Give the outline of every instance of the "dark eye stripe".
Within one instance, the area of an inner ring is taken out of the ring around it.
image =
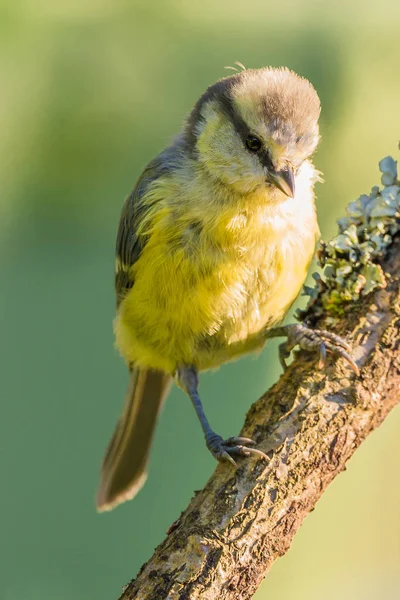
[[[236,130],[244,142],[250,134],[250,129],[238,113],[234,105],[230,96],[224,96],[220,100],[220,105],[222,109],[230,120],[234,126]]]
[[[218,100],[221,109],[233,125],[241,139],[245,148],[247,149],[246,143],[247,137],[252,133],[238,112],[231,96],[231,86],[224,82],[224,88],[223,90],[217,86],[213,86],[213,94],[211,89],[202,97],[200,102],[196,106],[191,116],[188,127],[189,137],[188,135],[189,147],[192,152],[196,152],[196,136],[194,132],[194,126],[200,117],[202,105],[208,101]],[[273,168],[272,162],[268,152],[263,146],[256,154],[262,166],[270,170]],[[230,81],[233,85],[234,78]],[[222,82],[219,83],[222,87]]]
[[[273,170],[273,165],[271,157],[269,152],[264,146],[262,149],[257,155],[260,161],[261,165],[269,170]]]
[[[246,149],[247,149],[246,141],[251,133],[249,128],[238,113],[232,101],[231,97],[227,96],[223,96],[220,100],[220,104],[225,113],[234,125],[235,129],[240,136]],[[262,166],[269,170],[273,170],[273,164],[268,150],[263,146],[256,154]]]

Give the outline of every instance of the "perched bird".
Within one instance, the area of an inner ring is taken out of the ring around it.
[[[234,455],[266,457],[249,439],[232,437],[225,440],[211,429],[198,394],[198,373],[262,348],[268,337],[287,336],[287,341],[279,347],[282,365],[294,346],[318,351],[323,361],[327,351],[345,358],[356,371],[346,343],[333,334],[309,329],[302,325],[279,326],[299,292],[305,279],[319,233],[314,202],[314,184],[320,176],[310,161],[319,141],[318,123],[320,104],[316,91],[308,81],[286,68],[262,68],[242,71],[212,84],[197,102],[176,139],[145,168],[123,208],[117,237],[115,279],[117,310],[115,325],[116,344],[130,370],[130,384],[123,412],[104,458],[97,504],[99,511],[108,510],[133,497],[144,483],[149,450],[158,413],[173,378],[191,399],[204,432],[207,446],[215,458],[234,462]]]

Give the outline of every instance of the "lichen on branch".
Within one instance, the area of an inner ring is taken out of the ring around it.
[[[345,310],[361,297],[387,285],[387,277],[380,264],[392,242],[394,237],[400,230],[400,183],[397,177],[397,162],[389,155],[380,161],[379,166],[382,175],[381,180],[383,187],[374,186],[369,195],[364,194],[347,206],[347,216],[338,220],[339,230],[338,235],[328,242],[320,241],[317,253],[318,263],[324,270],[322,276],[317,273],[313,275],[317,285],[313,288],[305,286],[305,292],[310,298],[306,309],[297,311],[297,318],[312,323],[323,315],[327,316],[326,324],[333,324],[339,318],[343,317]]]

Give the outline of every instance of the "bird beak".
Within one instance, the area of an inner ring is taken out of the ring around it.
[[[267,181],[272,184],[279,189],[290,198],[293,198],[295,193],[295,183],[293,171],[289,166],[283,170],[270,172],[268,176]]]

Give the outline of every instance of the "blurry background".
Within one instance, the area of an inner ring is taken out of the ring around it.
[[[400,3],[395,0],[377,2],[297,0],[233,2],[229,0],[135,0],[2,0],[0,7],[0,270],[0,332],[1,370],[0,469],[3,484],[0,499],[0,599],[113,600],[150,554],[197,489],[201,488],[216,466],[206,449],[191,403],[177,389],[170,395],[157,429],[148,482],[137,498],[111,514],[97,515],[93,506],[100,461],[121,407],[127,379],[125,368],[114,349],[112,335],[114,242],[121,205],[147,161],[166,145],[205,86],[230,73],[222,68],[240,59],[247,67],[287,65],[312,80],[322,99],[322,143],[315,162],[324,173],[326,183],[317,187],[319,215],[323,236],[328,237],[336,231],[335,221],[349,201],[379,182],[377,161],[387,154],[398,155],[399,119]],[[287,555],[275,565],[255,598],[259,599],[400,599],[400,411],[396,410],[366,442],[307,519]],[[202,377],[202,393],[211,422],[219,433],[230,435],[239,431],[247,408],[280,374],[275,345],[271,344],[258,359],[245,359]]]

